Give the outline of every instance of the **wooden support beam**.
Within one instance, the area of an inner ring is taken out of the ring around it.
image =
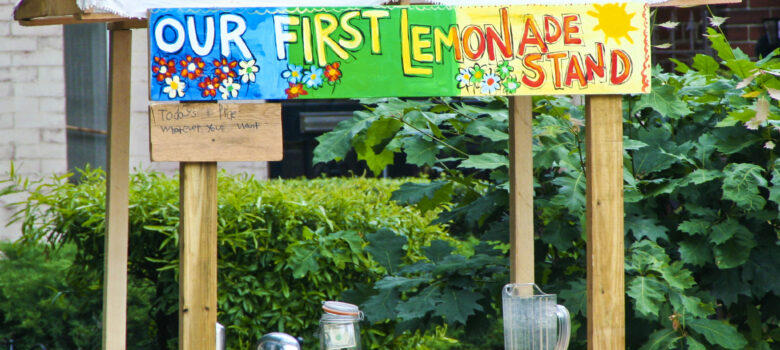
[[[532,115],[533,107],[532,96],[517,96],[509,98],[510,173],[510,283],[534,283],[534,236],[533,213],[533,170],[532,147]]]
[[[104,270],[102,350],[124,350],[126,346],[127,263],[128,257],[128,232],[129,228],[128,215],[129,168],[130,98],[129,94],[131,82],[130,77],[132,32],[128,30],[110,31],[109,75],[110,77],[108,134],[107,181],[105,252]]]
[[[610,350],[625,349],[625,313],[624,261],[623,162],[622,119],[622,96],[589,96],[586,100],[586,126],[587,228],[587,329],[589,350]]]
[[[180,286],[179,307],[179,350],[214,350],[216,344],[217,296],[217,162],[182,162],[180,166],[180,269],[179,282]]]

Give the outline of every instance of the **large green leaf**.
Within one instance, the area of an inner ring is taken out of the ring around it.
[[[739,224],[737,220],[730,218],[725,221],[719,224],[713,225],[709,237],[709,241],[717,245],[722,243],[730,239],[735,235],[740,232],[746,233],[750,234],[749,230],[745,227]]]
[[[682,262],[696,266],[703,266],[712,261],[712,250],[711,246],[703,242],[700,242],[689,238],[688,240],[680,241],[678,250],[680,254],[680,258]]]
[[[498,123],[493,120],[480,119],[476,121],[472,122],[467,126],[465,130],[468,134],[477,136],[481,136],[496,142],[501,141],[505,141],[509,139],[509,135],[505,132],[501,130],[498,130],[499,125],[504,125],[504,129],[507,127],[503,124]]]
[[[629,281],[627,295],[634,299],[635,311],[641,315],[647,316],[654,315],[658,315],[660,307],[666,300],[662,283],[655,278],[642,276],[638,276]]]
[[[673,329],[663,328],[665,329],[658,330],[650,334],[648,341],[639,349],[641,350],[664,350],[671,349],[676,342],[682,338],[678,332]]]
[[[747,147],[754,145],[763,141],[761,137],[753,133],[749,133],[745,132],[744,127],[738,126],[732,126],[730,127],[721,127],[712,131],[712,136],[715,138],[716,142],[715,146],[717,150],[727,155],[736,153]]]
[[[776,295],[780,295],[780,266],[780,255],[774,250],[769,247],[760,247],[750,256],[750,260],[745,265],[742,276],[745,280],[750,282],[752,293],[757,297],[762,297],[768,293],[773,293]]]
[[[669,240],[667,233],[667,228],[658,224],[658,220],[653,218],[636,215],[633,215],[626,218],[626,231],[632,232],[635,239],[639,240],[643,237],[646,237],[655,242],[659,239]]]
[[[730,269],[741,265],[745,263],[750,255],[751,251],[757,244],[753,236],[753,233],[748,230],[740,230],[729,240],[713,248],[713,253],[716,264],[720,269]]]
[[[428,137],[422,136],[405,137],[402,142],[403,148],[406,155],[406,161],[407,163],[419,166],[433,166],[437,160],[437,156],[441,147],[434,141]]]
[[[659,270],[664,280],[670,287],[679,291],[685,290],[694,286],[696,282],[695,281],[690,270],[686,269],[681,261],[676,261],[671,264],[662,266]]]
[[[352,146],[352,138],[360,132],[366,129],[377,117],[365,111],[359,111],[354,113],[353,118],[339,122],[333,130],[318,137],[317,138],[318,144],[313,153],[313,164],[328,162],[332,160],[339,160],[343,159]]]
[[[584,172],[574,171],[571,172],[567,172],[563,175],[557,177],[551,181],[555,185],[559,186],[557,193],[552,199],[551,204],[558,205],[565,207],[572,213],[582,212],[585,208],[586,200],[585,194],[586,186],[586,180]]]
[[[430,246],[422,247],[426,257],[430,260],[434,262],[438,262],[451,254],[454,250],[449,243],[443,240],[436,240],[431,242]]]
[[[415,288],[429,280],[428,278],[420,277],[413,278],[401,276],[386,276],[375,283],[375,287],[379,289],[392,289],[400,291],[406,291],[410,289]]]
[[[386,269],[391,274],[397,270],[405,254],[405,246],[408,242],[406,238],[398,235],[393,231],[386,228],[381,228],[377,232],[366,235],[366,239],[369,243],[365,250],[372,255],[373,259]]]
[[[403,125],[401,122],[394,118],[381,118],[374,121],[366,130],[365,140],[366,146],[371,148],[375,154],[379,154],[384,150],[386,145],[390,142]]]
[[[429,286],[418,294],[411,297],[407,300],[399,303],[396,307],[398,313],[398,317],[402,320],[409,320],[424,317],[427,313],[437,309],[437,304],[441,298],[441,293],[438,288]]]
[[[697,185],[711,181],[723,177],[723,173],[720,171],[712,169],[697,169],[690,173],[687,177],[690,182]]]
[[[488,169],[486,170],[495,169],[501,167],[509,167],[509,161],[507,156],[495,153],[483,153],[476,155],[471,155],[458,166],[461,168]]]
[[[688,346],[688,350],[706,350],[706,347],[698,341],[693,338],[693,337],[689,335],[690,336],[686,336],[686,342]]]
[[[676,312],[694,316],[700,318],[705,318],[711,315],[715,312],[713,305],[705,303],[698,297],[675,292],[670,295],[670,300],[675,309]]]
[[[383,147],[381,152],[377,154],[365,135],[358,135],[353,140],[353,146],[358,156],[358,160],[364,160],[371,171],[373,172],[374,176],[379,176],[386,167],[394,163],[394,152],[391,150]]]
[[[746,210],[754,211],[762,209],[767,201],[759,194],[759,187],[767,187],[767,181],[763,176],[763,168],[757,165],[748,163],[731,163],[726,166],[724,170],[723,188],[723,199],[734,201],[738,206]]]
[[[672,118],[679,118],[687,115],[692,112],[684,101],[681,100],[674,87],[670,85],[662,85],[658,86],[654,84],[650,93],[642,95],[635,106],[635,109],[650,108],[656,111],[665,117]]]
[[[476,311],[482,311],[483,307],[477,302],[484,297],[482,294],[466,290],[450,289],[448,288],[442,292],[441,302],[437,307],[433,315],[440,316],[444,316],[448,324],[452,325],[460,323],[465,324],[469,316],[474,315]]]
[[[437,208],[440,205],[449,201],[453,192],[453,186],[452,182],[444,181],[434,181],[427,183],[422,183],[410,182],[402,184],[399,189],[393,192],[390,199],[403,204],[407,204],[416,205],[418,209],[424,212]]]
[[[395,319],[396,315],[396,306],[399,301],[399,292],[394,289],[381,289],[378,294],[371,296],[361,307],[367,319],[372,322],[380,322],[389,319]]]
[[[645,147],[634,152],[633,157],[634,170],[638,177],[640,177],[651,173],[665,170],[669,168],[678,161],[676,158],[668,154],[664,153],[660,147],[656,145]]]
[[[720,66],[718,62],[710,56],[702,54],[698,54],[694,56],[693,61],[692,67],[701,73],[708,75],[714,75],[718,70]]]
[[[302,244],[289,246],[287,250],[291,253],[287,261],[287,266],[293,270],[293,276],[296,278],[300,278],[310,273],[315,273],[319,271],[319,266],[317,259],[320,255],[318,246],[314,244]]]
[[[587,311],[587,284],[585,278],[581,278],[573,281],[568,282],[568,287],[560,291],[558,295],[561,301],[561,304],[565,305],[571,313],[572,317],[576,317],[577,314],[586,315]]]
[[[712,225],[710,221],[698,219],[693,219],[684,221],[678,225],[678,231],[685,232],[691,235],[703,234],[707,233]]]
[[[744,349],[747,344],[746,339],[739,333],[735,327],[727,323],[718,320],[702,319],[687,319],[687,326],[694,331],[702,335],[711,343],[729,349]]]

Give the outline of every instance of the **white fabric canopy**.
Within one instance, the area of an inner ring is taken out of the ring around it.
[[[387,0],[257,0],[201,0],[197,1],[189,0],[77,0],[78,6],[83,10],[90,10],[94,12],[104,12],[113,13],[124,17],[137,18],[145,18],[149,8],[194,8],[203,7],[214,8],[237,7],[326,7],[343,6],[376,6],[387,2]],[[651,4],[664,2],[668,0],[426,0],[426,2],[443,5],[471,6],[490,5],[519,5],[542,4],[558,5],[590,3],[638,2]]]

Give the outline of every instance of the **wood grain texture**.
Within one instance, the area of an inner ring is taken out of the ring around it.
[[[198,103],[158,103],[149,105],[150,152],[152,161],[212,162],[227,161],[277,161],[282,159],[283,149],[281,114],[281,103],[242,103],[238,104]]]
[[[180,163],[180,228],[179,323],[179,350],[213,350],[216,344],[217,300],[217,164],[213,162],[202,163],[196,162]]]
[[[622,96],[591,96],[586,98],[587,200],[587,329],[589,350],[610,350],[625,349],[625,302],[624,275],[623,168],[622,113]]]
[[[530,96],[510,97],[509,112],[510,150],[510,277],[511,283],[534,283],[534,236],[533,213],[533,166],[532,143],[532,120],[533,102]]]
[[[107,203],[105,247],[103,303],[103,317],[102,350],[122,350],[126,348],[127,275],[129,217],[128,216],[130,109],[130,78],[132,32],[128,30],[110,31],[109,72],[110,76],[109,89],[110,98],[109,102],[107,174]]]

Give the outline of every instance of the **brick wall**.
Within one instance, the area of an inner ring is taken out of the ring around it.
[[[708,42],[703,36],[709,23],[708,19],[710,15],[706,7],[699,6],[690,8],[657,8],[656,24],[672,21],[680,23],[676,29],[654,28],[653,35],[653,44],[657,45],[667,43],[672,44],[670,48],[664,49],[654,48],[654,60],[666,66],[670,66],[667,59],[672,57],[688,62],[696,53],[713,54]],[[734,4],[711,6],[711,10],[718,16],[728,17],[722,28],[729,42],[750,56],[755,57],[756,44],[761,36],[765,35],[762,20],[766,18],[780,17],[780,0],[742,0],[741,4]]]
[[[23,27],[12,20],[16,0],[0,0],[0,173],[7,173],[12,159],[19,173],[35,178],[41,175],[48,175],[66,172],[64,77],[62,46],[62,28],[58,26],[36,27]],[[19,196],[0,198],[0,239],[10,239],[16,237],[19,232],[18,225],[11,227],[5,227],[11,212],[4,207],[9,202],[19,200]]]

